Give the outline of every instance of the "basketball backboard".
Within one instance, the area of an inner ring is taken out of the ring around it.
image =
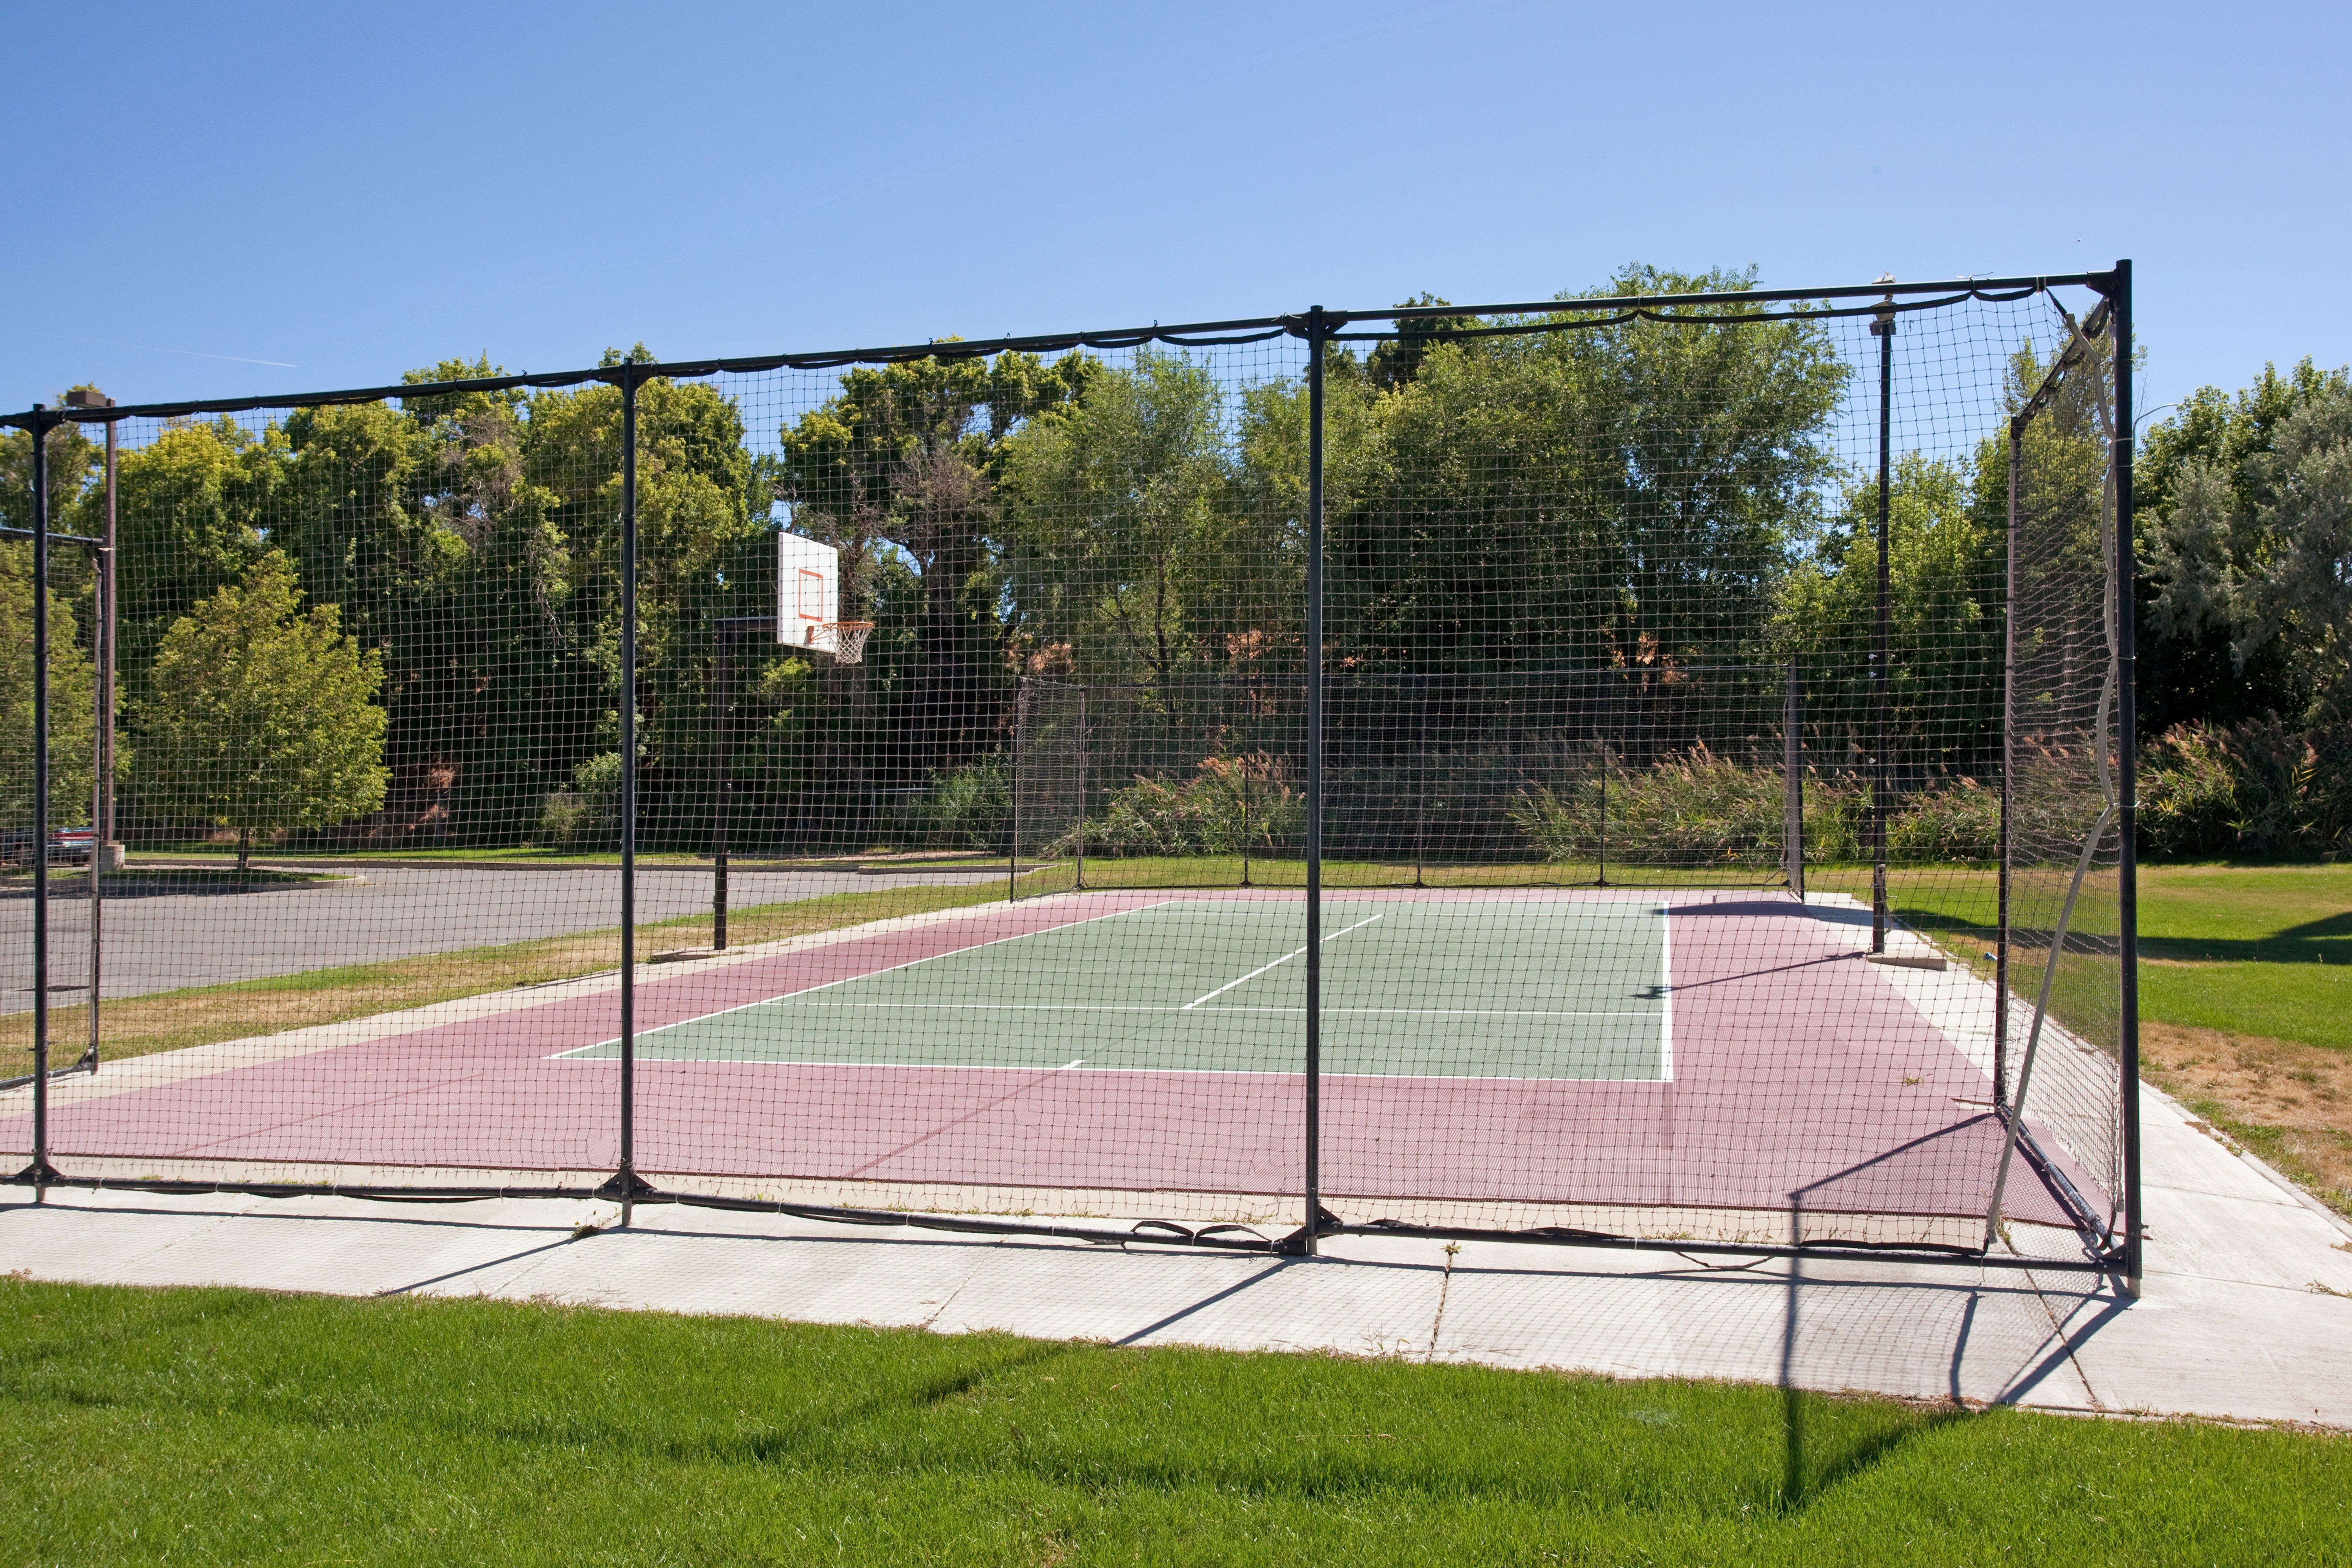
[[[835,652],[834,626],[839,620],[839,584],[838,551],[832,545],[791,533],[780,533],[777,574],[778,604],[777,639],[781,643],[828,653]]]

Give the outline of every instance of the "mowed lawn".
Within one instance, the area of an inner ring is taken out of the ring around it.
[[[2143,1016],[2158,1022],[2225,1030],[2352,1051],[2352,865],[2243,867],[2198,866],[2144,868],[2141,904]]]
[[[1768,1387],[1565,1376],[1382,1360],[1150,1350],[476,1301],[346,1300],[217,1290],[141,1290],[0,1281],[9,1353],[0,1360],[0,1492],[10,1563],[2340,1563],[2352,1538],[2352,1438],[2182,1423],[2105,1422],[1784,1394]]]
[[[2252,1150],[2342,1214],[2352,1217],[2352,865],[2263,867],[2192,865],[2147,867],[2143,873],[2141,911],[2142,1053],[2144,1076],[2179,1099],[2224,1138]]]
[[[1666,1380],[1617,1381],[1381,1360],[1109,1347],[481,1301],[346,1300],[219,1290],[138,1290],[0,1280],[0,1494],[9,1563],[2344,1563],[2352,1539],[2352,1437],[2185,1423],[2100,1422]],[[2352,1042],[2343,1037],[2352,868],[2149,867],[2143,881],[2144,1004],[2150,1076],[2338,1205],[2352,1206]],[[774,935],[970,898],[965,889],[898,889],[882,904],[782,906],[760,929]],[[1954,873],[1903,912],[1953,942],[1976,923],[1976,876]]]

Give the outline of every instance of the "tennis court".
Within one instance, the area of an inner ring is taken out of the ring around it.
[[[1298,1071],[1307,952],[1296,902],[1171,899],[1007,936],[661,1026],[639,1036],[639,1059],[873,1066],[1286,1073]],[[1646,899],[1572,905],[1415,904],[1329,899],[1323,909],[1323,1052],[1327,1072],[1510,1079],[1663,1079],[1671,1075],[1666,907]],[[614,1039],[567,1056],[617,1057]]]
[[[2001,1135],[1989,1107],[1990,987],[1961,973],[1926,975],[1866,963],[1867,910],[1739,892],[1407,889],[1330,895],[1322,925],[1320,1162],[1326,1202],[1344,1212],[1434,1222],[1584,1223],[1757,1234],[1771,1215],[1866,1215],[1880,1235],[1980,1236]],[[633,1121],[637,1167],[659,1180],[723,1181],[760,1194],[877,1206],[1016,1208],[1045,1189],[1086,1194],[1083,1212],[1204,1215],[1184,1194],[1260,1194],[1264,1213],[1296,1205],[1305,1162],[1304,905],[1296,889],[1078,892],[908,917],[640,974]],[[276,1037],[126,1061],[57,1091],[51,1133],[60,1159],[133,1162],[137,1173],[317,1180],[337,1169],[598,1173],[617,1161],[617,997],[606,980],[314,1030],[298,1048]],[[2042,1179],[2021,1173],[2004,1205],[2011,1218],[2063,1225],[2065,1210]]]

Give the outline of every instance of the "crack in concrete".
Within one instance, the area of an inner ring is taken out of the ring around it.
[[[939,1302],[932,1312],[921,1321],[917,1326],[921,1331],[928,1331],[977,1275],[986,1260],[987,1248],[979,1248],[980,1254],[963,1278]]]
[[[1434,1314],[1428,1350],[1424,1356],[1424,1361],[1433,1361],[1437,1352],[1442,1326],[1450,1291],[1450,1284],[1460,1246],[1459,1242],[1449,1242],[1445,1248],[1445,1261],[1439,1297]]]

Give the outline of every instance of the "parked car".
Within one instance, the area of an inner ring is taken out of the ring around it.
[[[91,860],[95,845],[95,830],[89,826],[56,828],[50,837],[47,858],[50,865],[86,865]],[[0,865],[30,865],[34,836],[29,829],[17,828],[0,831]]]

